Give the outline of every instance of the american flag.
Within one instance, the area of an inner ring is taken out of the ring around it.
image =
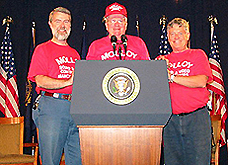
[[[166,55],[171,53],[172,51],[172,49],[168,41],[167,32],[166,26],[163,24],[162,27],[161,38],[159,46],[159,50],[158,55]]]
[[[220,135],[221,143],[220,145],[222,146],[226,144],[225,129],[225,123],[227,116],[227,103],[224,86],[223,77],[223,73],[220,64],[220,60],[218,46],[217,39],[214,28],[213,29],[211,42],[211,46],[209,56],[209,60],[210,66],[212,70],[213,78],[213,83],[207,85],[208,90],[211,92],[212,96],[212,101],[211,99],[212,107],[211,115],[221,115],[221,131]]]
[[[19,107],[19,101],[17,85],[16,80],[16,72],[14,60],[14,55],[12,49],[12,43],[10,37],[10,32],[9,25],[7,25],[5,34],[1,47],[1,54],[0,78],[0,108],[1,112],[6,116],[4,117],[16,117],[20,116]]]

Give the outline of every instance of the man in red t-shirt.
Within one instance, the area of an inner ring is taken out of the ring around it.
[[[146,46],[144,42],[141,38],[135,36],[125,35],[125,34],[127,27],[127,11],[125,7],[124,6],[117,3],[113,3],[106,8],[105,13],[103,20],[105,23],[106,30],[109,32],[108,36],[102,38],[94,41],[90,46],[88,52],[86,59],[89,60],[148,60],[150,59],[148,51]]]
[[[206,105],[209,98],[209,92],[206,87],[206,84],[212,81],[212,74],[207,57],[203,50],[199,49],[191,49],[187,46],[190,38],[189,25],[187,21],[181,18],[175,18],[167,25],[168,40],[173,50],[169,55],[157,57],[161,59],[167,60],[168,66],[168,71],[172,110],[172,115],[168,123],[164,129],[164,163],[167,165],[210,165],[211,141],[211,130],[210,117]]]
[[[50,12],[48,23],[51,29],[53,35],[52,39],[39,45],[35,48],[30,67],[28,77],[29,79],[37,84],[36,90],[39,95],[36,101],[39,105],[33,111],[33,118],[35,123],[39,130],[39,149],[43,165],[58,165],[60,161],[63,150],[64,149],[66,164],[77,165],[81,165],[81,157],[79,141],[79,132],[70,114],[70,104],[73,80],[73,73],[75,65],[75,61],[80,59],[80,57],[76,50],[72,48],[68,45],[67,40],[71,30],[71,12],[65,8],[59,7]]]

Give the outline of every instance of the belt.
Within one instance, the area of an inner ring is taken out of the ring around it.
[[[191,114],[200,110],[206,107],[207,106],[203,106],[203,107],[197,109],[193,111],[188,113],[184,113],[176,114],[176,116],[185,116]]]
[[[52,97],[60,99],[65,99],[69,101],[71,101],[72,95],[70,94],[54,93],[52,93],[45,91],[41,91],[41,95]]]

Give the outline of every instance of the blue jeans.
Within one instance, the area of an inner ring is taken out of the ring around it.
[[[65,157],[65,161],[67,165],[81,165],[81,156],[79,140],[79,131],[74,122],[70,114],[70,101],[61,99],[57,99],[52,97],[46,96],[42,96],[39,101],[39,105],[37,110],[33,110],[33,118],[35,123],[39,130],[39,149],[43,165],[58,165],[60,161],[61,156],[64,148]]]
[[[210,117],[206,107],[204,109],[197,111],[187,115],[183,116],[172,115],[167,125],[164,129],[164,136],[163,134],[164,142],[164,163],[167,165],[210,165],[211,151],[211,126]]]

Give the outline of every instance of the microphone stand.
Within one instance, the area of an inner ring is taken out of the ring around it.
[[[113,48],[114,55],[116,55],[115,51],[116,49],[116,47],[117,37],[114,35],[111,36],[111,41]]]
[[[125,55],[126,57],[127,49],[127,39],[126,35],[121,35],[121,40],[124,47]]]
[[[118,51],[119,55],[119,59],[122,60],[121,53],[121,47],[120,45]]]

